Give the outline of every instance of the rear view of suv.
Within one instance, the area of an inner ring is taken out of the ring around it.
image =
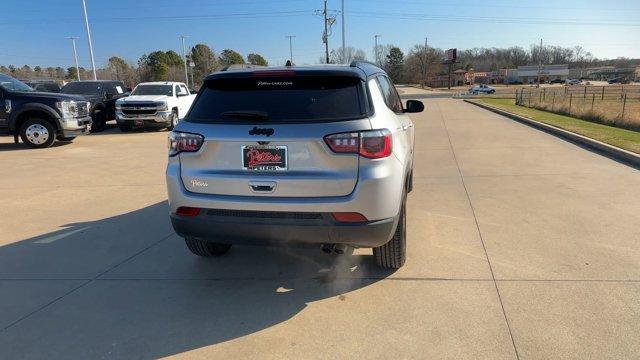
[[[348,66],[291,67],[217,72],[207,77],[188,114],[169,136],[169,159],[166,173],[171,221],[176,232],[183,237],[189,249],[198,256],[214,256],[224,254],[234,244],[265,245],[309,244],[340,253],[351,247],[372,247],[377,265],[386,268],[400,268],[406,259],[406,197],[412,185],[414,131],[412,122],[405,113],[423,111],[422,102],[409,100],[405,109],[392,83],[383,70],[369,63],[355,62]]]

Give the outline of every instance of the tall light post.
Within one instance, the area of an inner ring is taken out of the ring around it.
[[[185,39],[189,36],[181,35],[178,37],[181,39],[182,43],[182,53],[184,62],[185,80],[185,84],[187,85],[187,89],[189,86],[189,80],[188,75],[187,62],[185,44]]]
[[[77,76],[77,80],[80,81],[81,80],[80,77],[78,61],[77,53],[76,48],[75,40],[79,38],[78,37],[72,36],[66,38],[69,39],[72,41],[72,45],[75,62],[76,72]]]
[[[374,37],[375,45],[374,49],[375,53],[376,61],[379,66],[380,64],[379,54],[378,45],[378,38],[382,37],[380,36],[382,35],[375,35]]]
[[[83,10],[84,13],[85,27],[87,35],[89,49],[93,75],[94,80],[97,80],[97,77],[94,56],[92,42],[89,23],[88,18],[86,5],[85,0],[82,0]]]
[[[346,62],[345,55],[346,57],[345,50],[345,4],[345,0],[341,0],[341,13],[342,39],[342,54],[343,62]]]
[[[539,88],[541,83],[542,63],[542,57],[543,45],[543,41],[544,40],[540,39],[540,44],[539,55],[538,75],[538,79],[537,86]]]
[[[289,39],[290,55],[290,63],[293,65],[292,45],[292,39],[296,37],[297,36],[291,35],[284,36]]]

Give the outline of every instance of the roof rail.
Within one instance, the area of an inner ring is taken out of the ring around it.
[[[358,67],[358,64],[363,64],[370,65],[376,67],[380,68],[379,67],[378,65],[372,62],[365,60],[354,60],[350,63],[350,67]]]
[[[247,69],[262,68],[266,68],[266,66],[249,64],[232,64],[226,66],[219,71],[223,71],[236,70]]]

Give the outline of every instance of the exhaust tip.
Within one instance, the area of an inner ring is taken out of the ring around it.
[[[334,249],[334,245],[328,244],[323,244],[321,247],[322,252],[328,254],[332,253]]]
[[[335,253],[341,255],[345,253],[346,251],[347,246],[342,244],[336,244],[333,249]]]

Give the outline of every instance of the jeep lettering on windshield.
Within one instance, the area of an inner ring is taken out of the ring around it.
[[[286,161],[286,146],[268,146],[270,147],[243,146],[242,150],[243,154],[243,170],[279,171],[286,170],[287,166]]]

